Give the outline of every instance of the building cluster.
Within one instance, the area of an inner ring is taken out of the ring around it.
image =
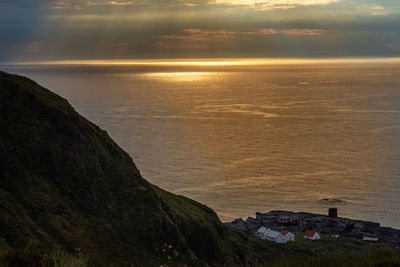
[[[278,243],[284,243],[291,242],[295,241],[295,235],[291,232],[287,230],[275,231],[262,225],[255,233],[258,238],[262,240]],[[313,229],[308,229],[303,235],[304,239],[314,240],[318,240],[321,238],[319,233]],[[371,242],[376,243],[381,241],[378,237],[374,237],[364,236],[361,241]],[[337,208],[329,208],[328,217],[333,218],[338,218],[338,213]],[[285,217],[280,217],[278,220],[279,223],[288,223],[289,218]],[[335,239],[340,238],[340,235],[335,233],[328,236]]]
[[[259,228],[256,232],[256,236],[261,239],[264,240],[277,243],[285,243],[295,241],[295,235],[289,231],[287,230],[283,230],[280,232],[272,230],[263,226]],[[320,239],[320,237],[319,233],[315,230],[307,230],[305,234],[304,233],[304,238],[312,240],[316,240]]]
[[[276,231],[270,229],[263,226],[256,231],[256,236],[262,240],[278,243],[285,244],[288,242],[292,242],[295,241],[295,235],[289,231],[288,230]],[[308,230],[304,233],[303,238],[311,240],[319,240],[320,238],[320,234],[315,230],[310,230],[312,229]],[[371,242],[375,243],[380,242],[380,239],[376,237],[363,237],[362,241]],[[332,234],[328,236],[336,239],[340,237],[340,235],[338,234]]]
[[[282,232],[275,231],[265,227],[261,227],[257,230],[256,235],[257,237],[263,240],[269,241],[277,243],[285,243],[293,241],[295,241],[295,237],[294,234],[286,230],[280,231]]]

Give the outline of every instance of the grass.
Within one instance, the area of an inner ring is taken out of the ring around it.
[[[271,264],[272,267],[289,267],[293,266],[304,267],[312,267],[316,266],[333,267],[339,266],[348,267],[391,266],[400,266],[400,253],[392,249],[382,249],[373,250],[373,251],[357,253],[355,254],[351,252],[334,253],[329,255],[290,255],[283,257]]]
[[[89,265],[89,259],[83,256],[79,256],[67,253],[63,251],[59,251],[55,253],[50,255],[45,261],[51,262],[51,265],[55,267],[85,267]]]
[[[82,267],[89,266],[89,260],[87,257],[77,254],[68,253],[64,251],[60,250],[54,250],[52,251],[47,248],[39,247],[41,246],[34,241],[30,241],[27,246],[21,249],[10,249],[0,252],[0,266],[8,266],[12,267],[21,266],[43,267],[47,266],[58,267]]]
[[[337,239],[322,234],[320,240],[312,240],[304,239],[302,234],[295,234],[295,242],[289,242],[286,244],[277,244],[271,243],[270,246],[278,247],[282,250],[276,255],[280,255],[272,261],[271,266],[332,266],[400,266],[400,251],[392,248],[389,245],[380,243],[370,243],[362,242],[356,238],[342,236]]]

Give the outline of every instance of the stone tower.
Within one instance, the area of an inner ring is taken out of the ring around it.
[[[331,218],[336,218],[338,217],[338,213],[337,208],[329,208],[328,216]]]

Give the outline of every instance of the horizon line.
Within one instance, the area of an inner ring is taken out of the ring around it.
[[[158,59],[106,59],[84,60],[60,60],[38,61],[10,62],[0,63],[0,65],[190,65],[207,66],[240,65],[263,65],[296,64],[308,64],[319,63],[321,64],[328,63],[400,63],[400,57],[348,57],[346,58],[180,58]]]

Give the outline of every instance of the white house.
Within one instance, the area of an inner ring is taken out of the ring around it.
[[[282,233],[268,229],[264,234],[262,239],[277,243],[287,243],[288,241],[288,240]]]
[[[295,241],[295,235],[287,230],[283,230],[281,231],[282,235],[284,235],[285,236],[288,242],[293,241]]]
[[[304,233],[304,238],[312,240],[319,240],[320,238],[320,237],[319,233],[315,230],[307,230],[305,234]]]
[[[280,232],[274,231],[268,228],[264,227],[260,227],[256,232],[256,236],[261,239],[277,243],[287,243],[288,241],[286,237],[282,234]]]
[[[256,232],[256,236],[262,239],[263,239],[263,235],[270,229],[267,229],[267,228],[263,226],[259,228]]]

